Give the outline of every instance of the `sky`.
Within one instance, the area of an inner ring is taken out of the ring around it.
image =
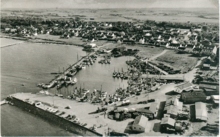
[[[1,0],[1,7],[2,9],[13,8],[20,8],[24,9],[25,8],[29,9],[46,8],[105,8],[155,8],[218,8],[219,4],[218,0]]]

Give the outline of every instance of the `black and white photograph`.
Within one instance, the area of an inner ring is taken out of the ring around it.
[[[137,136],[219,136],[219,0],[213,0],[1,0],[0,43],[1,80],[0,121],[1,125],[0,136]]]

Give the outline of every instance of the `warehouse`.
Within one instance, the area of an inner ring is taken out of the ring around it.
[[[196,102],[195,105],[195,116],[197,117],[195,117],[197,121],[207,121],[208,119],[206,105],[206,103],[200,102]]]

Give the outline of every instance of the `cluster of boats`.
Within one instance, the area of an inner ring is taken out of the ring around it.
[[[55,78],[57,79],[52,81],[48,84],[46,84],[42,83],[37,85],[37,86],[42,88],[44,89],[48,89],[52,88],[57,87],[57,89],[60,89],[65,86],[74,85],[77,81],[77,79],[76,78],[72,79],[72,77],[76,75],[80,70],[85,68],[85,65],[93,65],[93,64],[95,61],[97,57],[96,55],[91,55],[89,56],[82,61],[83,62],[79,64],[69,68],[63,73],[50,73],[53,74],[62,74],[57,78]]]
[[[106,99],[107,95],[107,92],[105,91],[93,89],[95,90],[92,93],[90,90],[82,88],[78,89],[77,88],[73,91],[75,92],[67,97],[67,98],[77,100],[75,101],[81,102],[85,102],[85,101],[93,103],[99,103]]]
[[[122,70],[122,72],[118,72],[114,71],[112,75],[114,79],[115,78],[128,79],[128,73],[127,72],[123,72]]]
[[[106,59],[103,59],[101,60],[97,63],[104,64],[110,64],[111,63],[110,60]]]
[[[83,67],[86,65],[93,65],[95,62],[97,58],[97,56],[93,55],[89,56],[88,58],[84,59],[82,63]]]

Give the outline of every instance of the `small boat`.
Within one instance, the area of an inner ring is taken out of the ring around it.
[[[62,81],[57,85],[57,89],[60,89],[64,86],[65,82],[63,81]]]
[[[117,72],[113,72],[113,77],[116,77],[117,76]]]
[[[126,74],[125,73],[123,79],[128,79],[128,75]]]
[[[66,76],[71,77],[75,74],[72,73],[67,73]]]
[[[118,72],[116,76],[118,78],[120,78],[120,72]]]
[[[82,69],[86,69],[86,65],[85,67],[83,64]]]
[[[123,80],[124,76],[124,73],[121,73],[120,75],[120,79],[121,77]]]

